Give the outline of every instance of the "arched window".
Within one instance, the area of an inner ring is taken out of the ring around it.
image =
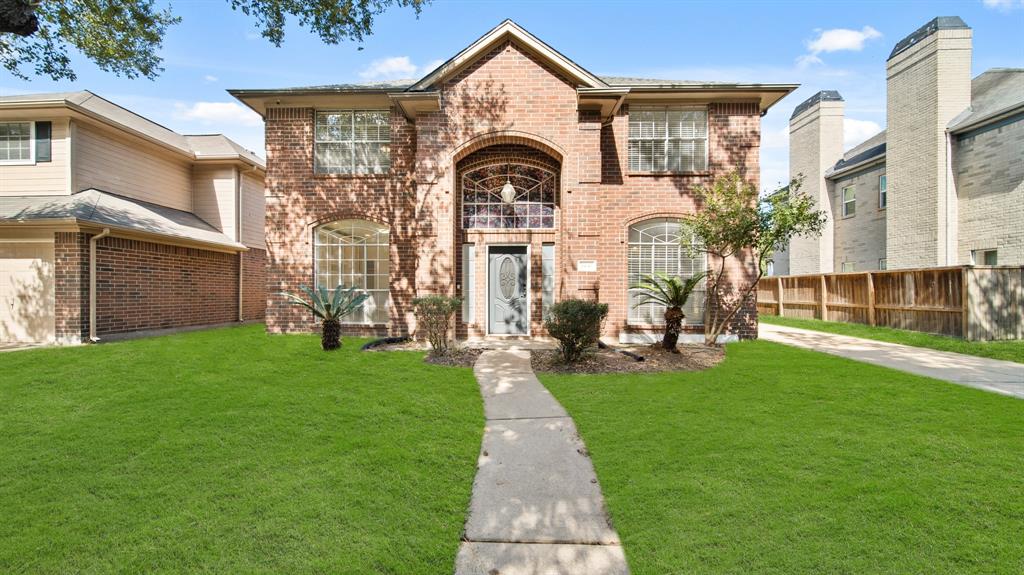
[[[685,227],[679,219],[659,218],[637,223],[629,227],[628,262],[628,283],[630,287],[637,285],[645,275],[661,273],[688,278],[706,270],[706,254],[700,249],[697,240],[689,229]],[[657,304],[644,304],[634,308],[641,291],[629,288],[629,310],[628,321],[632,324],[663,324],[665,307]],[[702,324],[705,296],[703,281],[693,294],[684,310],[687,324]]]
[[[315,231],[314,252],[316,285],[333,291],[339,284],[346,288],[354,286],[365,291],[370,295],[361,310],[343,318],[342,323],[379,324],[388,322],[389,294],[389,228],[384,225],[362,220],[341,220],[319,226]]]
[[[511,162],[501,162],[483,166],[466,171],[461,178],[462,196],[462,219],[464,228],[554,228],[556,188],[556,172],[535,165]]]

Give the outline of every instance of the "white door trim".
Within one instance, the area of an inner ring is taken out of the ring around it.
[[[489,337],[532,337],[531,319],[532,303],[532,269],[531,246],[527,243],[496,243],[486,245],[485,270],[485,287],[486,287],[484,304],[485,334]],[[489,313],[490,313],[491,283],[490,255],[492,247],[526,247],[527,278],[526,287],[526,334],[492,334],[490,330]]]

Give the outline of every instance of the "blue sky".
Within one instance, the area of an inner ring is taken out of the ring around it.
[[[618,2],[582,1],[506,2],[434,1],[417,18],[410,9],[393,9],[376,20],[373,33],[358,50],[356,44],[326,45],[307,31],[293,24],[279,49],[260,37],[251,20],[230,9],[226,0],[173,1],[172,6],[184,21],[169,31],[162,50],[165,70],[157,80],[129,80],[104,73],[83,58],[74,58],[78,81],[57,83],[39,78],[26,83],[1,71],[0,94],[88,89],[184,134],[222,132],[262,154],[263,136],[259,117],[240,106],[224,90],[228,88],[265,88],[325,84],[422,75],[436,63],[450,57],[505,18],[511,18],[573,60],[594,73],[675,79],[802,84],[801,88],[770,111],[764,119],[762,143],[762,185],[769,188],[788,177],[786,125],[792,108],[820,89],[838,89],[846,100],[847,144],[851,146],[875,133],[885,125],[885,60],[896,41],[937,15],[960,15],[974,30],[974,76],[991,67],[1024,67],[1024,0],[981,0],[970,2]]]

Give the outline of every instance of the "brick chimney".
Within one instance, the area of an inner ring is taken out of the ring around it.
[[[886,165],[888,189],[887,240],[887,261],[889,269],[950,265],[956,264],[957,201],[951,173],[946,128],[951,120],[971,105],[971,84],[972,30],[957,16],[935,18],[896,44],[887,62],[887,132]]]
[[[833,269],[833,251],[834,243],[832,211],[829,188],[824,177],[827,170],[843,157],[843,134],[844,100],[837,91],[820,91],[797,106],[791,117],[789,125],[789,162],[791,179],[801,173],[804,177],[802,190],[816,201],[818,208],[827,212],[827,221],[821,236],[816,238],[798,237],[791,240],[789,248],[790,274],[831,273]]]

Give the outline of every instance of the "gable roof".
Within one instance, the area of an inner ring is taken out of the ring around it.
[[[262,158],[221,134],[197,136],[204,145],[200,149],[193,145],[192,136],[183,135],[97,95],[87,89],[82,91],[15,95],[0,97],[0,109],[28,109],[62,107],[70,109],[101,122],[155,143],[163,147],[198,160],[211,159],[236,159],[260,168],[266,167]],[[212,156],[204,150],[210,148],[213,139],[221,140],[216,147],[223,155]]]
[[[543,58],[568,77],[574,79],[580,86],[595,88],[608,86],[605,82],[580,66],[530,33],[510,19],[506,19],[501,23],[407,89],[411,91],[422,91],[427,90],[451,76],[484,54],[497,43],[511,38],[530,51]]]

